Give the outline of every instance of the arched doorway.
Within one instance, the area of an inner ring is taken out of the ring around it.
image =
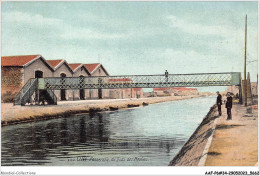
[[[44,104],[44,91],[42,90],[37,90],[39,91],[35,91],[35,98],[34,99],[36,103],[40,104],[40,102],[41,100]],[[43,78],[43,72],[39,70],[35,71],[35,78]]]
[[[36,71],[35,72],[35,78],[43,78],[43,72],[38,70]]]
[[[65,89],[61,89],[60,94],[61,100],[66,100],[66,90]],[[66,76],[66,74],[65,73],[62,73],[61,72],[60,77],[65,78]],[[64,84],[65,82],[65,80],[63,79],[61,79],[61,84]]]
[[[102,99],[102,89],[100,87],[98,90],[98,98],[101,99]]]
[[[85,100],[85,90],[84,89],[80,89],[79,92],[80,96],[80,100]],[[82,74],[80,77],[80,88],[83,88],[84,77]]]
[[[102,99],[102,89],[100,88],[98,88],[98,99]],[[99,84],[102,84],[102,79],[99,78],[98,81]]]

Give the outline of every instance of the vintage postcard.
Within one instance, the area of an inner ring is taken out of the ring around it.
[[[10,175],[37,175],[54,173],[46,167],[60,171],[55,174],[69,175],[76,166],[79,172],[73,174],[112,174],[108,171],[101,173],[95,166],[127,166],[128,171],[123,174],[142,174],[137,170],[131,170],[132,166],[151,166],[144,171],[149,175],[157,173],[152,166],[168,166],[171,174],[240,175],[258,175],[258,48],[259,40],[258,17],[259,1],[193,1],[189,2],[181,1],[128,1],[108,2],[90,1],[1,1],[1,174]],[[223,168],[219,166],[242,166],[235,169]],[[193,166],[190,170],[178,166]]]

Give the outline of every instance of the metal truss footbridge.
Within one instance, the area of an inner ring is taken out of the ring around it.
[[[173,87],[193,87],[216,86],[229,86],[234,85],[241,86],[241,72],[228,72],[226,73],[205,73],[183,74],[169,74],[168,76],[162,75],[134,75],[112,76],[90,77],[74,77],[58,78],[54,77],[50,78],[38,78],[38,89],[50,89],[54,90],[65,89],[107,89],[130,88],[150,88]]]
[[[57,99],[55,95],[52,90],[63,90],[80,89],[78,90],[87,89],[109,89],[132,88],[152,88],[175,87],[195,87],[218,86],[233,86],[231,85],[241,86],[241,72],[226,72],[224,73],[205,73],[183,74],[156,75],[133,75],[111,76],[100,76],[78,77],[56,77],[34,78],[30,79],[19,92],[15,98],[14,105],[24,105],[31,100],[31,96],[35,93],[38,97],[38,101],[40,99],[41,91],[44,92],[45,99],[51,104],[57,104]]]

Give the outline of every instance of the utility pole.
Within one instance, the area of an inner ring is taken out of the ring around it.
[[[231,87],[231,91],[233,94],[233,84]],[[230,72],[233,72],[233,65],[232,67],[232,71]]]
[[[244,62],[244,90],[245,102],[245,106],[247,106],[247,86],[246,71],[246,50],[247,46],[246,48],[247,42],[247,16],[246,14],[245,23],[245,47]]]

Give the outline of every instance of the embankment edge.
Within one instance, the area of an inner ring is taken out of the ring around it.
[[[181,149],[169,164],[169,166],[203,166],[206,160],[207,155],[215,129],[216,125],[216,121],[218,117],[217,112],[216,105],[213,105],[210,109],[206,116],[203,119],[201,123]]]

